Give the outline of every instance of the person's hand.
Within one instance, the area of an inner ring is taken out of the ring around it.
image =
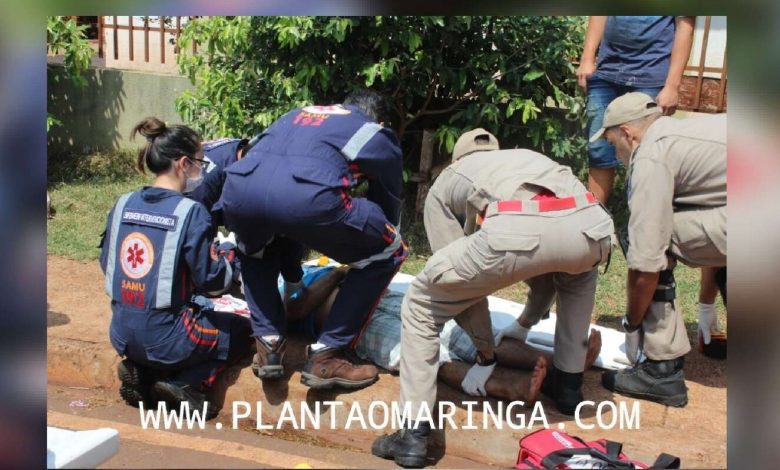
[[[494,338],[495,346],[498,346],[504,337],[508,337],[516,339],[522,342],[525,342],[529,331],[529,329],[524,327],[520,325],[518,321],[512,321],[509,325],[501,330],[496,334]]]
[[[596,63],[591,60],[582,60],[576,72],[578,83],[578,85],[582,88],[584,92],[587,92],[587,79],[595,72],[596,68]]]
[[[670,116],[675,112],[679,102],[679,95],[676,87],[666,86],[656,95],[656,104],[661,108],[663,115]]]
[[[698,334],[703,340],[704,344],[710,344],[711,340],[713,334],[721,334],[718,323],[717,312],[713,305],[708,309],[700,309],[698,323]]]
[[[486,396],[485,385],[492,373],[496,365],[495,361],[493,364],[486,366],[476,364],[470,368],[462,382],[461,386],[465,393],[474,396]]]
[[[230,232],[230,234],[226,236],[219,232],[217,234],[210,247],[210,255],[212,260],[216,261],[221,257],[225,257],[228,262],[232,263],[235,258],[236,242],[236,237],[234,232]]]
[[[223,257],[225,258],[227,262],[232,263],[235,258],[235,251],[236,249],[235,238],[223,237],[219,233],[218,238],[220,241],[216,248],[217,256],[218,258]]]

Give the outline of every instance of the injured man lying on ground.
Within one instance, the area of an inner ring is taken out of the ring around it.
[[[498,366],[484,385],[486,394],[495,398],[513,401],[517,400],[531,403],[537,400],[543,380],[552,364],[552,354],[533,348],[525,343],[512,339],[504,339],[496,349]],[[316,338],[338,291],[338,286],[348,270],[347,266],[304,266],[303,288],[293,296],[286,306],[290,328],[304,333]],[[367,321],[354,347],[358,356],[390,371],[398,371],[400,362],[401,324],[401,306],[404,294],[396,291],[386,290],[373,314]],[[468,393],[469,387],[467,376],[469,370],[476,361],[477,350],[465,331],[452,320],[446,323],[440,337],[439,378],[450,386]],[[585,368],[590,368],[599,354],[601,347],[601,336],[597,330],[590,330]],[[280,290],[284,282],[280,280]]]

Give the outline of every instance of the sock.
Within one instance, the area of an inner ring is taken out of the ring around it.
[[[715,317],[715,327],[716,331],[719,331],[719,327],[716,310],[716,304],[709,304],[699,303],[699,309],[700,315],[711,315]]]
[[[715,312],[715,304],[705,304],[700,302],[699,304],[699,308],[700,312],[707,313],[711,313]]]
[[[310,347],[312,351],[318,351],[327,347],[327,346],[321,343],[317,342],[318,343],[311,344]]]
[[[280,335],[263,335],[262,338],[266,343],[272,344],[280,339]]]

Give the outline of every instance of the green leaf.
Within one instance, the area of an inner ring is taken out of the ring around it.
[[[376,63],[370,65],[364,69],[362,73],[365,77],[365,86],[370,88],[373,84],[379,69],[380,64]]]
[[[537,69],[535,69],[526,73],[523,77],[523,81],[533,81],[541,77],[545,74],[545,72]]]
[[[411,31],[408,34],[408,41],[407,43],[409,52],[412,53],[419,48],[422,43],[422,37],[415,32]]]
[[[452,153],[456,141],[455,136],[453,133],[448,133],[446,137],[446,145],[447,153],[450,154]]]

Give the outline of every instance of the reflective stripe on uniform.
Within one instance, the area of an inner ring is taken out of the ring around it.
[[[231,263],[225,259],[226,267],[226,271],[224,283],[223,287],[217,290],[208,292],[209,295],[214,297],[219,296],[228,291],[232,284],[233,270]]]
[[[187,198],[182,198],[175,208],[173,215],[177,217],[179,222],[174,230],[167,232],[162,252],[160,257],[160,261],[158,273],[158,282],[154,308],[160,309],[169,307],[171,306],[172,288],[177,259],[176,256],[182,232],[182,228],[185,224],[185,218],[192,207],[196,202]]]
[[[354,160],[359,154],[362,149],[374,136],[378,132],[382,129],[382,126],[376,123],[365,123],[350,139],[341,150],[341,153],[349,160]]]
[[[105,273],[105,290],[109,297],[113,297],[114,274],[116,266],[116,254],[118,242],[117,238],[122,218],[122,214],[128,200],[133,193],[132,192],[123,195],[119,198],[114,208],[112,219],[112,224],[109,233],[109,248]]]
[[[403,241],[399,229],[394,227],[394,238],[390,244],[382,251],[365,259],[354,262],[349,264],[350,268],[361,269],[367,266],[372,262],[384,260],[392,257],[401,246]]]
[[[591,192],[587,192],[573,196],[553,199],[533,200],[506,200],[491,202],[484,212],[484,217],[486,218],[501,212],[522,212],[532,214],[536,214],[542,212],[553,212],[586,207],[599,202]]]

